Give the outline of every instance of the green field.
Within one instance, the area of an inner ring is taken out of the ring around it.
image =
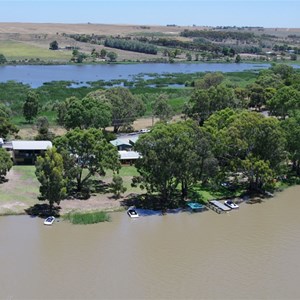
[[[72,51],[64,52],[59,50],[55,51],[42,48],[36,46],[14,41],[0,41],[0,53],[4,55],[8,60],[24,60],[33,59],[61,61],[63,62],[69,61],[72,56]]]

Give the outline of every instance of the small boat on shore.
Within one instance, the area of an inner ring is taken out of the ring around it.
[[[47,217],[44,221],[44,225],[52,225],[55,220],[55,217],[54,216],[51,216]]]
[[[240,207],[231,200],[226,200],[224,203],[224,204],[232,209],[236,209]]]
[[[139,215],[136,210],[134,206],[132,206],[128,208],[127,213],[129,217],[134,218],[138,218],[139,216]]]

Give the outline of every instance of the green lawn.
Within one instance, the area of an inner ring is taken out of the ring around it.
[[[8,60],[13,60],[34,59],[38,58],[41,60],[54,60],[69,61],[72,56],[71,50],[67,52],[59,50],[55,51],[51,50],[42,48],[35,46],[19,42],[11,41],[0,41],[0,53],[4,55]]]

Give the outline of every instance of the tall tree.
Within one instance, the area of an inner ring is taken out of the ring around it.
[[[3,181],[8,171],[12,168],[13,164],[11,158],[9,154],[5,149],[1,148],[0,149],[0,183]]]
[[[13,124],[11,122],[8,118],[2,117],[0,115],[0,137],[2,138],[6,138],[10,135],[14,135],[18,132],[18,128]]]
[[[102,91],[98,93],[94,92],[90,93],[85,97],[81,100],[75,97],[68,98],[58,106],[58,122],[66,128],[71,129],[78,127],[82,129],[95,128],[104,128],[110,125],[112,116],[111,109],[111,105],[105,97],[104,93]]]
[[[52,50],[58,50],[59,46],[58,47],[58,42],[55,40],[51,42],[49,46],[49,49]]]
[[[116,61],[118,56],[117,53],[113,52],[108,52],[106,55],[108,58],[110,62],[115,62]]]
[[[167,99],[168,101],[167,95],[163,94],[161,94],[156,98],[152,104],[152,112],[153,116],[159,118],[159,120],[165,122],[171,120],[174,114],[172,107],[168,104]]]
[[[265,171],[267,179],[270,173],[269,168],[275,174],[280,174],[282,164],[286,158],[285,151],[285,136],[278,120],[274,118],[267,118],[260,114],[247,111],[234,111],[229,109],[225,109],[214,114],[205,123],[204,128],[213,136],[214,153],[217,158],[222,169],[223,174],[242,172],[248,177],[249,189],[259,189],[262,187],[261,183],[269,182],[269,180],[260,179],[259,181],[253,180],[249,177],[249,166],[261,167],[259,172]],[[257,185],[253,184],[257,181]],[[262,177],[260,172],[259,177]]]
[[[101,49],[100,54],[100,56],[103,60],[105,58],[107,54],[107,50],[105,49]]]
[[[108,100],[111,105],[112,111],[112,124],[114,128],[114,132],[117,133],[122,126],[127,126],[133,123],[136,119],[144,114],[146,110],[144,103],[138,98],[133,95],[127,88],[118,87],[109,89],[105,92],[105,98],[107,99],[102,101],[106,101]]]
[[[294,70],[293,67],[285,64],[274,64],[273,66],[272,64],[271,70],[276,74],[280,76],[283,80],[287,80],[294,74]]]
[[[223,79],[224,81],[224,76],[222,73],[218,72],[213,72],[211,73],[206,73],[203,78],[196,81],[195,82],[195,87],[198,88],[205,89],[209,89],[210,87],[217,86],[222,83]]]
[[[39,97],[37,93],[33,91],[29,91],[26,99],[23,106],[23,114],[25,118],[28,122],[31,122],[36,117],[38,113],[39,101]]]
[[[0,117],[9,118],[11,115],[11,110],[5,105],[1,103],[0,104]]]
[[[183,200],[186,197],[189,187],[198,180],[200,180],[212,174],[216,163],[210,150],[210,144],[204,132],[194,122],[181,122],[169,125],[162,123],[156,125],[150,133],[139,138],[134,148],[141,154],[141,158],[137,161],[136,166],[140,176],[134,179],[134,183],[142,183],[146,188],[149,193],[159,193],[161,210],[164,210],[174,202],[174,195],[179,185],[181,185],[181,195]]]
[[[286,145],[286,149],[288,152],[289,158],[292,163],[292,168],[295,173],[299,176],[300,174],[300,116],[298,111],[294,116],[286,119],[280,123],[285,133],[285,134],[287,141]]]
[[[41,200],[48,200],[50,207],[50,212],[51,212],[55,203],[59,205],[60,201],[66,197],[66,182],[64,172],[63,158],[57,151],[55,147],[47,150],[44,157],[40,156],[37,158],[35,175],[36,174],[37,178],[41,185],[40,186]]]
[[[205,89],[195,89],[192,94],[183,111],[187,116],[192,118],[198,121],[200,125],[203,125],[204,121],[212,114],[217,111],[224,109],[227,107],[234,108],[238,108],[243,106],[243,102],[238,100],[234,91],[232,88],[229,88],[222,85],[216,85],[218,86],[213,86],[207,90]]]
[[[119,159],[117,149],[108,142],[101,131],[94,128],[83,130],[77,128],[74,130],[70,130],[63,136],[59,137],[54,140],[54,144],[56,145],[59,152],[60,153],[64,154],[65,160],[69,165],[66,176],[76,181],[76,190],[81,193],[83,188],[88,189],[88,182],[91,177],[96,174],[103,176],[108,168],[116,172],[120,167]]]
[[[5,64],[7,61],[6,57],[4,55],[0,53],[0,64]]]
[[[294,110],[296,110],[300,108],[300,92],[289,86],[285,86],[277,91],[273,97],[267,102],[270,112],[272,115],[280,117],[284,119],[292,114]]]
[[[40,116],[37,120],[36,125],[38,130],[38,134],[39,135],[35,136],[35,140],[53,140],[55,135],[49,129],[49,122],[47,117],[45,116]]]
[[[122,193],[125,193],[127,189],[123,184],[123,180],[122,177],[116,174],[113,175],[112,184],[111,182],[110,187],[116,199],[119,199]]]

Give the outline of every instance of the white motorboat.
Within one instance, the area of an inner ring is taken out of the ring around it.
[[[134,218],[138,218],[139,216],[134,206],[132,206],[128,208],[127,213],[129,216],[129,217]]]
[[[231,200],[227,200],[223,202],[225,203],[224,204],[232,209],[236,209],[240,207]]]
[[[55,217],[54,216],[51,216],[47,217],[44,221],[44,225],[52,225],[55,220]]]

